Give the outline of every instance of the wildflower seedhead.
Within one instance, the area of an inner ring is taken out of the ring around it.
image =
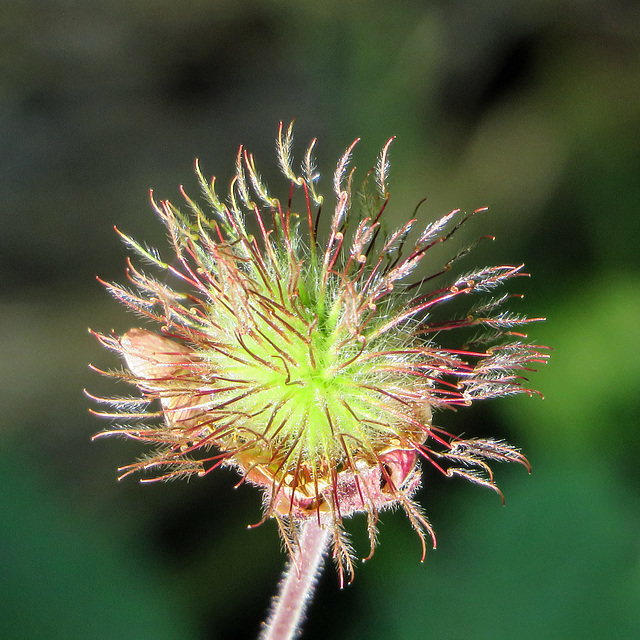
[[[183,192],[189,210],[186,214],[167,201],[151,202],[168,231],[177,262],[164,262],[158,253],[121,234],[124,241],[141,259],[183,284],[184,294],[129,263],[128,277],[134,288],[105,283],[111,293],[143,318],[159,323],[159,333],[137,327],[120,336],[96,334],[101,343],[123,357],[126,370],[106,373],[138,387],[139,397],[96,399],[116,408],[104,414],[118,423],[98,436],[118,434],[157,445],[152,454],[121,469],[121,478],[136,471],[147,472],[147,481],[206,474],[219,466],[230,466],[264,493],[264,519],[274,518],[290,551],[295,547],[300,524],[312,517],[333,533],[333,552],[341,577],[352,574],[352,554],[342,520],[356,512],[366,513],[372,555],[379,511],[402,506],[426,549],[426,537],[436,541],[431,525],[412,497],[420,483],[420,460],[426,460],[447,476],[458,475],[499,492],[488,463],[494,461],[528,462],[517,449],[499,440],[459,438],[433,425],[433,410],[466,405],[475,400],[531,391],[523,385],[522,372],[546,358],[541,347],[527,344],[515,328],[532,320],[500,310],[507,295],[486,299],[462,317],[445,321],[432,319],[433,312],[452,299],[478,292],[488,292],[522,273],[522,266],[497,266],[475,270],[443,287],[428,291],[426,284],[450,269],[452,262],[413,285],[405,283],[431,248],[448,240],[470,216],[455,210],[412,235],[415,219],[387,234],[382,219],[389,197],[387,190],[389,139],[355,199],[349,165],[355,141],[338,162],[333,181],[336,202],[321,243],[323,197],[317,191],[318,176],[312,155],[315,139],[308,148],[299,173],[292,167],[292,128],[280,125],[277,141],[279,167],[291,185],[285,205],[270,194],[255,167],[253,156],[240,147],[228,197],[223,203],[195,165],[211,217]],[[459,349],[439,347],[435,338],[441,332],[473,327],[485,330],[485,334]]]

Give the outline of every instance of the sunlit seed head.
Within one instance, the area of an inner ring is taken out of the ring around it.
[[[483,298],[463,316],[434,322],[432,312],[459,296],[490,291],[522,273],[522,266],[501,265],[472,271],[441,284],[454,259],[437,274],[419,274],[417,286],[408,281],[432,246],[446,242],[469,217],[455,210],[417,232],[415,219],[386,234],[381,221],[388,204],[389,140],[361,187],[355,191],[353,170],[348,169],[355,142],[339,160],[333,179],[335,206],[325,225],[327,201],[317,191],[319,178],[309,145],[299,172],[294,169],[292,129],[280,126],[277,140],[278,164],[291,185],[285,205],[272,196],[257,172],[253,157],[241,147],[227,200],[223,203],[197,167],[207,212],[185,194],[189,212],[184,213],[167,201],[152,204],[168,231],[176,261],[164,262],[158,253],[121,234],[126,244],[146,263],[166,274],[159,280],[130,263],[128,274],[133,290],[107,283],[113,296],[158,327],[157,332],[135,327],[121,336],[95,334],[104,345],[120,354],[127,368],[110,374],[138,387],[137,397],[95,400],[113,406],[114,428],[97,435],[119,434],[155,445],[156,449],[142,460],[121,469],[122,477],[139,470],[150,480],[205,474],[222,465],[235,467],[245,480],[264,491],[264,518],[275,518],[287,546],[296,544],[298,526],[311,517],[333,532],[333,553],[341,575],[352,573],[352,552],[343,528],[343,519],[356,512],[366,512],[372,554],[379,511],[401,505],[426,548],[425,535],[436,541],[430,524],[412,497],[420,483],[419,460],[425,460],[448,476],[458,475],[498,491],[488,461],[528,462],[518,450],[501,441],[459,438],[432,424],[434,409],[467,405],[475,400],[531,391],[523,385],[522,373],[546,358],[542,348],[527,343],[517,327],[533,321],[501,309],[509,296]],[[477,329],[477,336],[456,349],[439,347],[437,337],[445,331]],[[317,236],[326,227],[325,240]]]

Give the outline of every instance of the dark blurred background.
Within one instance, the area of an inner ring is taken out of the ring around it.
[[[463,231],[461,241],[495,233],[497,242],[481,244],[463,266],[524,262],[533,278],[512,283],[511,290],[527,294],[514,310],[549,318],[529,331],[532,340],[555,347],[551,363],[532,378],[546,399],[510,398],[436,417],[439,425],[457,433],[500,436],[524,448],[534,467],[531,477],[521,468],[497,467],[507,507],[491,492],[426,471],[420,500],[438,532],[439,546],[421,565],[419,543],[402,513],[383,514],[378,551],[342,592],[332,569],[325,571],[305,629],[305,638],[640,638],[640,431],[637,423],[640,393],[640,8],[631,0],[493,2],[396,0],[232,1],[148,0],[5,2],[0,6],[0,328],[0,637],[18,640],[74,638],[192,640],[255,638],[285,561],[273,522],[247,531],[260,517],[260,496],[225,470],[201,480],[142,486],[130,478],[117,484],[115,469],[140,454],[138,445],[116,440],[89,442],[104,425],[89,414],[83,387],[97,394],[126,393],[88,370],[86,365],[116,366],[115,357],[101,350],[86,329],[122,331],[141,322],[112,302],[93,277],[124,281],[125,252],[112,226],[166,250],[164,231],[148,205],[148,189],[179,202],[179,184],[196,194],[192,163],[199,156],[205,175],[217,174],[221,192],[231,178],[237,145],[246,144],[275,192],[288,186],[276,178],[274,142],[278,121],[295,118],[298,156],[315,135],[325,194],[334,162],[354,137],[363,136],[354,163],[366,170],[387,138],[394,134],[389,215],[404,221],[422,197],[429,198],[419,211],[424,223],[454,208],[491,207]],[[363,518],[349,525],[359,553],[367,552]]]

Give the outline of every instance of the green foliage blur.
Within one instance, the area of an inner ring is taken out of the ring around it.
[[[368,0],[344,1],[238,0],[112,0],[108,2],[51,2],[2,3],[0,74],[0,217],[0,637],[10,640],[115,639],[194,640],[255,638],[285,561],[273,522],[248,531],[260,517],[260,496],[225,470],[198,481],[143,485],[130,478],[117,484],[115,469],[142,453],[134,442],[89,440],[104,424],[90,414],[82,389],[109,395],[129,392],[86,369],[89,361],[102,368],[117,367],[114,357],[102,351],[86,329],[123,331],[142,322],[111,301],[93,276],[124,282],[125,252],[112,227],[166,250],[163,233],[148,204],[148,190],[179,203],[179,183],[195,194],[194,157],[222,188],[231,179],[237,144],[247,145],[274,192],[288,187],[276,178],[274,141],[278,121],[295,119],[299,154],[316,135],[322,186],[329,193],[332,164],[355,137],[362,137],[354,162],[365,171],[386,139],[393,134],[390,215],[404,221],[425,196],[419,215],[425,222],[454,208],[491,207],[462,231],[461,243],[492,233],[498,240],[481,243],[462,266],[525,262],[531,277],[511,284],[527,297],[512,301],[512,310],[549,319],[530,328],[530,338],[555,348],[549,365],[530,377],[546,398],[510,398],[435,417],[439,425],[459,434],[496,436],[522,447],[534,467],[531,477],[521,468],[496,467],[506,506],[494,494],[426,469],[420,499],[438,534],[439,546],[421,565],[418,540],[402,513],[383,513],[378,551],[343,592],[332,569],[324,572],[303,638],[483,639],[640,638],[640,405],[640,9],[635,2],[596,0],[568,2]],[[350,528],[359,552],[367,551],[363,519],[355,518]]]

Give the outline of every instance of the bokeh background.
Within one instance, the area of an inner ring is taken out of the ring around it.
[[[532,278],[511,283],[511,290],[527,294],[514,310],[549,318],[529,331],[532,340],[555,347],[551,363],[532,378],[546,399],[508,398],[436,418],[453,432],[503,437],[525,449],[535,469],[497,467],[507,507],[491,492],[426,471],[420,498],[439,535],[439,547],[420,565],[419,543],[402,513],[384,514],[376,556],[358,568],[355,583],[340,592],[333,570],[325,571],[306,625],[304,638],[640,638],[640,330],[640,8],[631,0],[548,1],[288,0],[146,0],[3,2],[0,9],[0,637],[10,640],[105,639],[203,640],[255,638],[285,560],[273,522],[249,532],[245,525],[259,520],[260,498],[252,488],[233,489],[235,474],[226,470],[198,481],[141,486],[132,478],[117,484],[114,470],[141,453],[135,443],[89,440],[104,424],[89,414],[83,387],[97,393],[125,392],[87,370],[88,361],[105,368],[116,364],[86,330],[121,331],[140,322],[111,301],[93,277],[123,281],[126,253],[111,227],[165,249],[164,232],[148,204],[148,189],[178,202],[180,183],[194,194],[193,158],[223,186],[231,179],[237,145],[244,142],[276,192],[274,143],[278,121],[295,118],[299,153],[314,135],[326,192],[334,161],[357,135],[362,137],[354,162],[366,170],[387,138],[394,134],[389,215],[404,220],[424,196],[420,214],[425,222],[450,210],[491,206],[461,233],[460,243],[491,233],[498,241],[481,244],[463,266],[525,262]],[[367,550],[362,518],[350,525],[358,551]]]

